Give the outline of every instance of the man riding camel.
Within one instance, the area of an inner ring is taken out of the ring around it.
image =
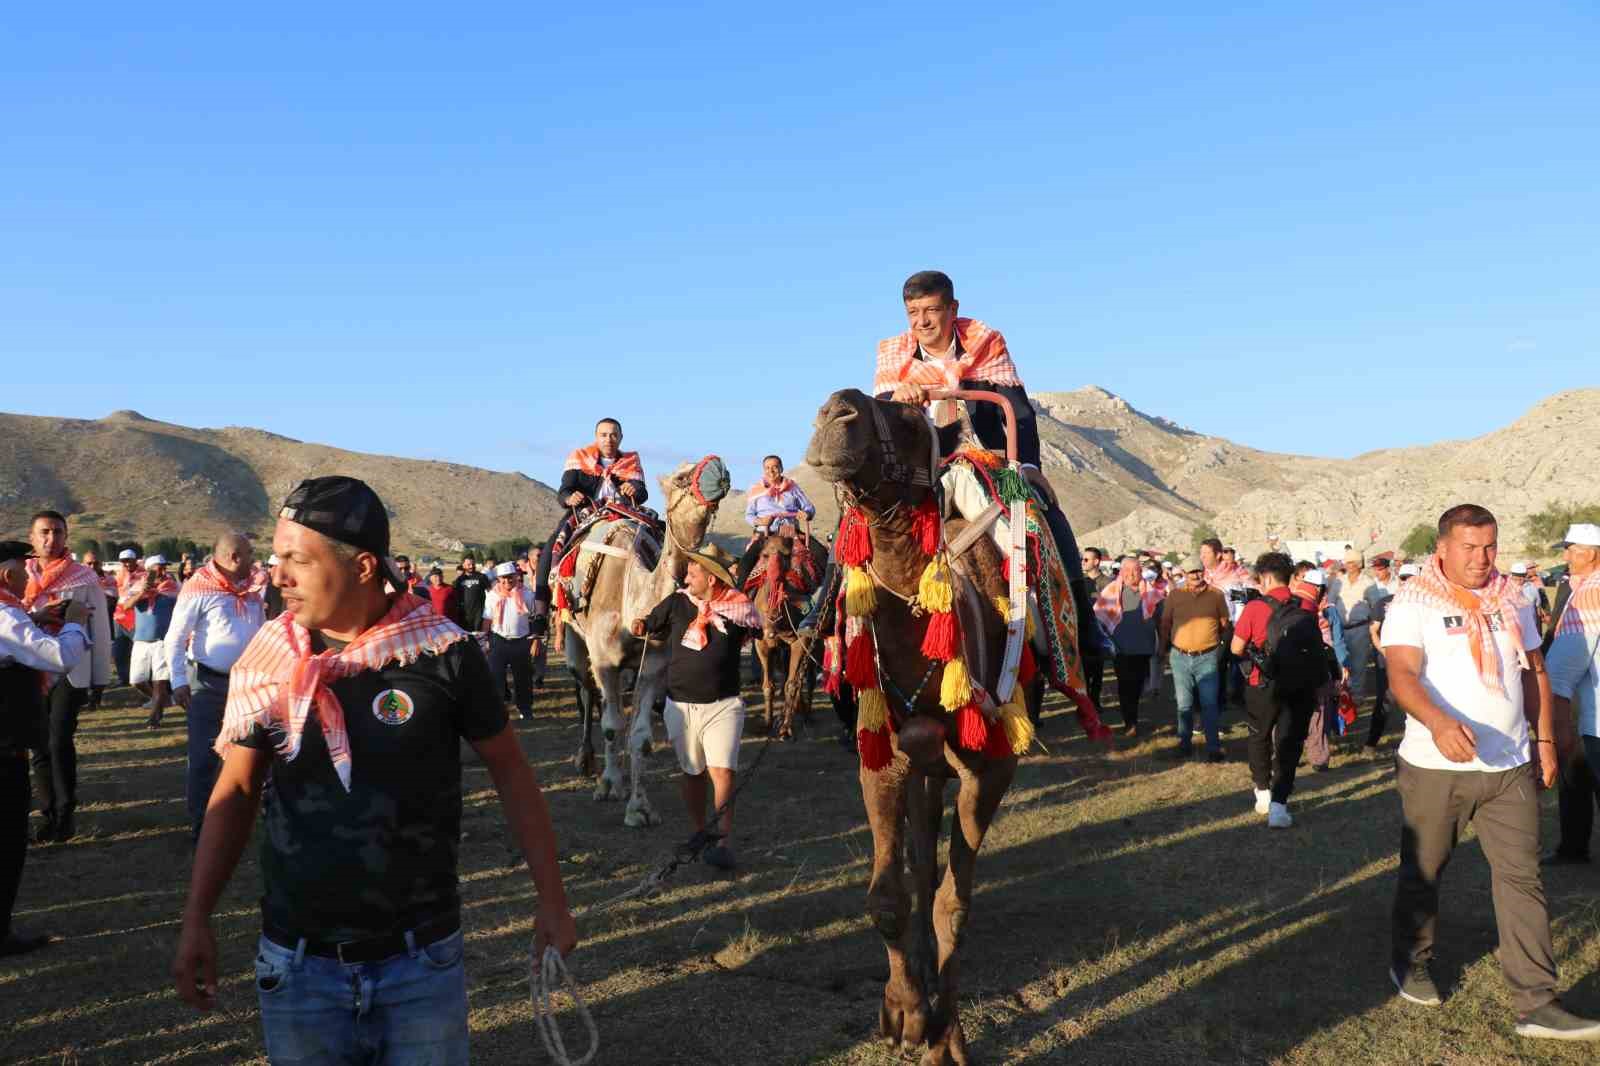
[[[649,496],[639,453],[621,451],[623,435],[620,422],[613,418],[604,418],[595,424],[595,443],[572,452],[567,459],[556,496],[570,510],[541,548],[536,574],[535,597],[538,607],[534,633],[541,636],[547,626],[551,592],[549,574],[554,546],[563,534],[574,529],[580,512],[610,500],[617,500],[633,508],[639,508]]]
[[[808,522],[815,518],[816,508],[799,485],[785,475],[782,459],[774,454],[763,458],[763,478],[748,490],[745,518],[757,535],[774,531],[783,526],[794,527],[797,523]]]
[[[1099,632],[1092,615],[1094,593],[1085,580],[1075,536],[1053,490],[1040,468],[1041,449],[1035,412],[1000,332],[975,319],[957,317],[959,306],[950,277],[939,271],[920,271],[905,281],[902,294],[910,329],[878,343],[873,393],[877,398],[927,406],[929,391],[961,388],[997,392],[1010,401],[1016,418],[1018,458],[1029,483],[1036,489],[1045,506],[1045,515],[1070,580],[1079,616],[1079,637],[1084,655],[1105,654],[1093,637]],[[994,404],[967,401],[965,414],[979,443],[992,450],[1005,449],[1005,421],[1002,409]],[[951,454],[959,444],[962,411],[956,400],[933,403],[931,413],[939,430],[941,457]]]

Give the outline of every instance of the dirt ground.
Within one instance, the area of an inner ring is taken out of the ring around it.
[[[1270,832],[1252,811],[1239,712],[1229,711],[1225,765],[1174,761],[1171,683],[1143,709],[1144,735],[1092,745],[1071,716],[1052,703],[1039,733],[1048,750],[1025,758],[978,863],[979,884],[963,947],[963,1018],[976,1062],[1402,1064],[1592,1063],[1594,1051],[1519,1040],[1497,965],[1488,872],[1475,838],[1464,840],[1446,881],[1437,972],[1448,1000],[1434,1011],[1397,1002],[1386,977],[1388,918],[1399,832],[1392,763],[1396,725],[1377,759],[1341,746],[1328,773],[1303,772],[1294,800],[1295,828]],[[569,764],[577,739],[569,682],[558,670],[532,721],[517,726],[554,806],[562,866],[583,940],[570,962],[601,1030],[601,1063],[884,1063],[913,1061],[874,1040],[885,954],[862,914],[870,848],[851,755],[841,748],[824,698],[802,740],[772,748],[737,810],[740,871],[730,878],[697,864],[678,871],[662,895],[597,912],[598,905],[633,886],[688,834],[671,755],[660,749],[649,763],[648,785],[665,827],[625,830],[619,803],[596,804]],[[252,847],[214,919],[226,975],[221,992],[226,1013],[198,1016],[177,999],[167,974],[188,874],[181,711],[152,733],[127,689],[82,719],[80,836],[30,850],[17,923],[61,935],[63,942],[21,959],[0,960],[0,1061],[11,1063],[264,1063],[251,966],[258,923],[259,870]],[[462,870],[474,1062],[548,1062],[532,1028],[526,967],[533,903],[525,866],[508,850],[500,808],[484,770],[468,767]],[[1600,1013],[1600,868],[1561,867],[1545,877],[1568,1005]],[[1554,835],[1555,797],[1544,796],[1546,846]],[[743,754],[747,767],[765,742],[752,727]],[[562,1016],[571,1043],[582,1037],[570,1012]],[[1109,679],[1107,722],[1120,721]]]

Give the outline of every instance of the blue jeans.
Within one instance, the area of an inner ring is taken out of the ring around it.
[[[1221,747],[1218,729],[1220,711],[1221,653],[1220,646],[1206,653],[1191,655],[1173,648],[1168,655],[1175,686],[1177,708],[1177,730],[1180,747],[1187,750],[1191,745],[1194,728],[1194,711],[1197,700],[1200,708],[1201,721],[1209,752],[1220,752]]]
[[[256,965],[256,984],[268,1057],[273,1066],[460,1066],[469,1063],[466,985],[464,977],[462,931],[379,962],[347,964],[328,958],[304,955],[304,942],[294,951],[261,937]]]
[[[197,664],[192,662],[188,664],[191,696],[186,715],[187,748],[186,755],[186,804],[191,823],[191,841],[198,841],[207,804],[220,768],[221,760],[213,749],[221,728],[227,695],[227,682],[212,674],[202,674]]]

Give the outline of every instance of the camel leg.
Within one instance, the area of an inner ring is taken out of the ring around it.
[[[565,634],[563,653],[569,672],[574,679],[579,712],[580,742],[574,757],[574,769],[581,777],[594,777],[596,772],[596,754],[593,742],[593,730],[595,710],[599,700],[599,693],[593,684],[586,651],[580,639],[570,631]]]
[[[622,737],[625,727],[619,709],[621,705],[621,669],[616,665],[603,665],[595,663],[593,673],[602,693],[602,732],[605,750],[604,767],[594,794],[594,800],[622,799],[626,784],[624,772],[621,765]]]
[[[630,775],[630,790],[624,817],[624,825],[631,828],[650,827],[661,823],[661,819],[650,802],[642,780],[644,763],[653,741],[653,705],[665,682],[665,656],[649,656],[635,684],[633,712],[627,738]]]
[[[775,640],[764,632],[754,643],[755,651],[762,672],[762,689],[768,734],[772,735],[775,724],[773,705],[772,657]]]
[[[977,775],[952,757],[949,761],[958,769],[959,783],[947,869],[933,902],[932,924],[937,943],[937,1010],[934,1018],[936,1031],[922,1060],[922,1066],[965,1066],[969,1061],[958,1005],[958,950],[971,903],[977,854],[1016,769],[1016,758],[987,763]]]
[[[907,948],[922,934],[912,925],[911,900],[905,881],[904,861],[909,761],[903,753],[897,752],[890,766],[881,771],[859,771],[865,807],[873,837],[873,867],[867,894],[868,915],[885,942],[890,972],[880,1009],[880,1036],[905,1048],[921,1044],[926,1038],[929,1011],[921,973],[909,964]]]

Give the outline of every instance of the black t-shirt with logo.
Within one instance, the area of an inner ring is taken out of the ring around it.
[[[352,762],[350,792],[339,782],[316,714],[306,722],[299,753],[294,760],[274,759],[265,791],[261,858],[264,876],[263,917],[270,926],[313,940],[348,941],[401,931],[458,907],[457,872],[462,802],[459,740],[479,741],[501,733],[508,721],[502,695],[476,642],[468,638],[404,667],[397,663],[336,682],[330,687],[343,709]],[[260,727],[242,744],[272,751],[273,739]],[[314,637],[313,648],[339,646]]]
[[[464,620],[464,628],[470,631],[476,631],[481,623],[486,597],[493,580],[483,573],[476,571],[470,574],[462,574],[454,582]]]

